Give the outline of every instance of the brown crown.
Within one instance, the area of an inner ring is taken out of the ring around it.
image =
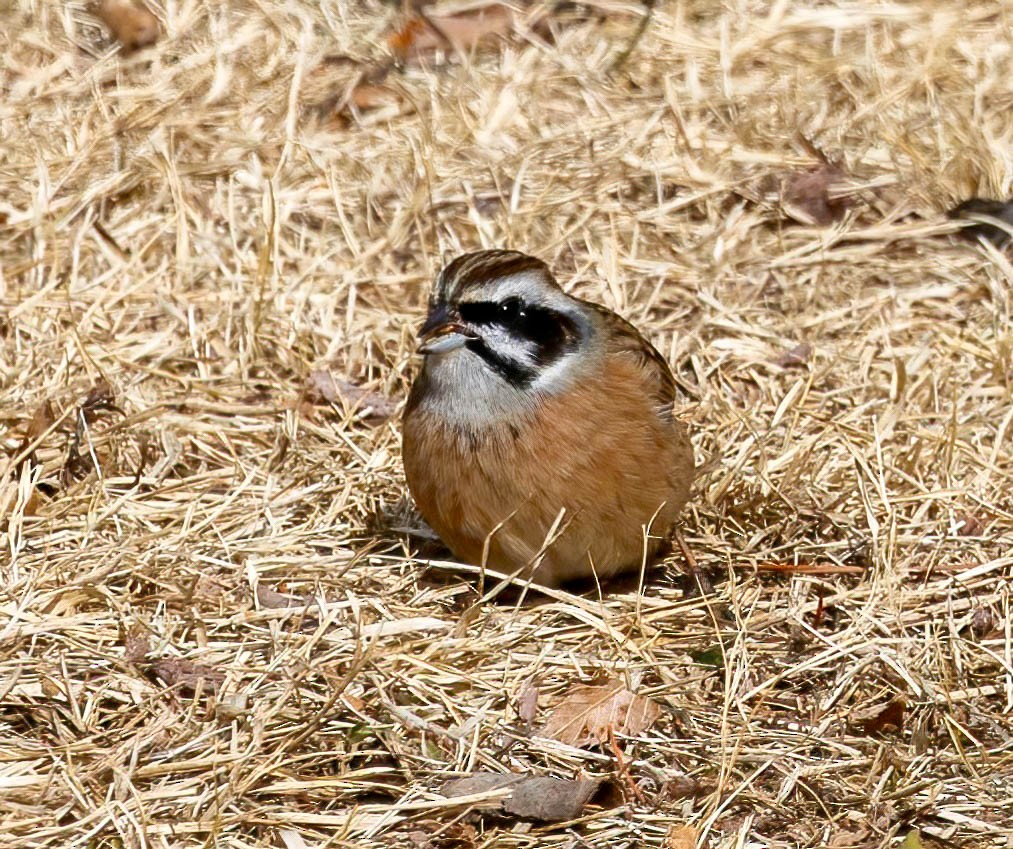
[[[432,303],[450,303],[460,299],[463,292],[472,287],[481,285],[493,279],[530,271],[535,271],[541,274],[545,283],[549,285],[557,285],[545,263],[540,259],[517,251],[501,250],[485,250],[464,254],[456,258],[443,268],[436,280],[432,296]]]

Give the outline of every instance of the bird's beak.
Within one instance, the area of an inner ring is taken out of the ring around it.
[[[441,305],[430,310],[428,315],[418,334],[419,344],[416,351],[423,354],[432,354],[445,353],[464,346],[470,340],[476,338],[451,312],[447,306]]]

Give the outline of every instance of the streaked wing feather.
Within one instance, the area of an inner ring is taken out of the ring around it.
[[[666,417],[671,417],[676,397],[676,384],[670,366],[662,354],[629,322],[605,306],[588,301],[584,302],[603,319],[608,330],[609,352],[627,355],[635,359],[648,377],[650,390],[656,399],[660,414]]]

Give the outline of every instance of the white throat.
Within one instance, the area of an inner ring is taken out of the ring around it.
[[[532,383],[523,387],[515,386],[496,373],[475,353],[464,347],[447,353],[426,356],[422,377],[426,382],[426,390],[419,402],[419,407],[453,427],[472,429],[521,421],[534,415],[543,398],[568,391],[584,372],[589,351],[580,350],[564,355],[540,372]]]

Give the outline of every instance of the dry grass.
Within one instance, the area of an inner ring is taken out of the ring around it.
[[[4,0],[0,88],[0,845],[24,847],[612,847],[663,846],[670,825],[691,824],[705,846],[889,845],[914,828],[945,846],[1008,846],[1013,839],[1013,454],[1011,254],[954,240],[940,212],[967,196],[1013,192],[1013,7],[1003,2],[663,2],[621,69],[611,70],[635,31],[642,7],[619,0],[556,16],[554,40],[528,32],[495,49],[390,70],[386,105],[338,119],[328,111],[351,95],[360,65],[382,65],[396,11],[379,3],[171,0],[156,7],[165,32],[155,48],[122,58],[80,1]],[[643,587],[476,604],[475,582],[446,562],[427,564],[393,528],[410,522],[399,461],[399,425],[382,400],[404,398],[426,286],[445,256],[479,245],[523,248],[550,260],[566,284],[621,311],[645,329],[676,366],[699,459],[710,463],[684,525],[691,551],[718,578],[715,605],[683,593],[677,556]],[[540,721],[570,687],[606,675],[621,675],[664,706],[654,728],[620,744],[644,802],[606,793],[580,822],[548,826],[474,817],[438,793],[444,779],[472,769],[615,776],[612,750],[576,750],[530,734],[517,719],[517,698],[531,680],[540,681]],[[807,139],[841,168],[832,191],[851,203],[843,220],[823,227],[796,223],[780,196],[791,175],[820,165]],[[330,407],[305,396],[307,379],[321,368],[361,389]],[[864,722],[898,698],[908,705],[901,729]],[[800,364],[778,359],[802,344]]]

